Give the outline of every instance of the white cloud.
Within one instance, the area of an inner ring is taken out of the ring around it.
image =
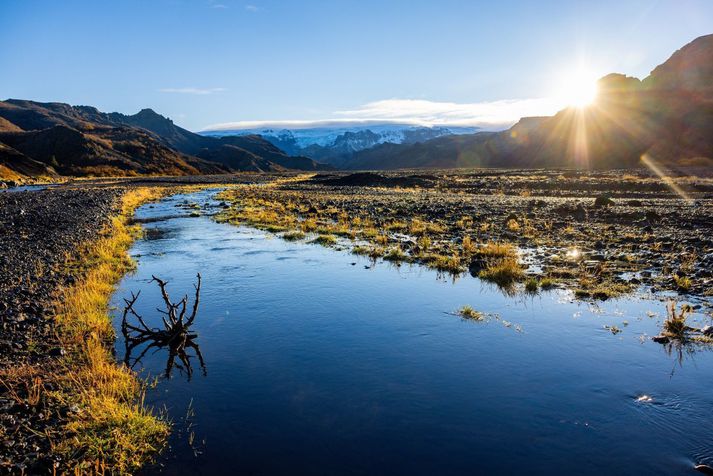
[[[354,119],[377,120],[383,120],[413,123],[431,126],[452,125],[490,127],[503,127],[511,125],[516,122],[522,117],[548,115],[552,115],[563,107],[557,101],[547,98],[536,98],[534,99],[513,99],[474,103],[437,102],[433,101],[413,99],[391,99],[372,102],[363,105],[353,110],[337,111],[336,115]]]
[[[228,7],[226,5],[222,4],[213,4],[212,3],[211,8],[218,9],[227,9]]]
[[[348,127],[373,125],[391,123],[430,126],[473,126],[492,130],[505,129],[523,117],[552,115],[566,106],[561,101],[549,98],[536,98],[532,99],[514,99],[474,103],[441,102],[412,99],[387,99],[368,103],[351,110],[337,111],[332,114],[332,118],[313,120],[241,121],[208,125],[202,130],[230,130],[268,128],[283,129],[296,129],[318,127]]]
[[[158,90],[159,92],[164,93],[186,94],[197,95],[207,95],[227,91],[227,88],[205,88],[185,87],[183,88],[163,88]]]
[[[259,11],[261,9],[255,5],[249,4],[244,7],[246,11],[254,13]]]

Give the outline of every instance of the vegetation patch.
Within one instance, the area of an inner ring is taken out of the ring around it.
[[[493,260],[488,264],[486,268],[480,271],[478,276],[482,279],[493,282],[499,286],[505,288],[511,286],[516,282],[524,279],[524,271],[516,259],[512,257],[509,257],[497,260]]]
[[[140,231],[139,226],[127,224],[135,208],[144,202],[156,199],[163,195],[161,189],[131,189],[124,195],[121,212],[96,242],[87,244],[79,255],[81,259],[67,264],[83,271],[76,282],[62,291],[57,301],[57,319],[62,347],[69,350],[62,364],[62,372],[56,375],[58,390],[51,396],[64,406],[77,410],[69,413],[65,439],[56,443],[56,450],[66,458],[77,474],[100,470],[118,474],[132,473],[149,461],[163,446],[169,432],[169,424],[143,406],[144,386],[133,372],[115,362],[111,349],[115,333],[108,312],[108,304],[115,285],[133,265],[126,252]]]
[[[337,239],[334,235],[330,235],[322,234],[324,235],[320,235],[312,241],[312,243],[321,244],[319,245],[328,246],[333,246],[337,244]]]
[[[464,319],[470,320],[481,321],[485,320],[485,315],[481,312],[477,311],[470,306],[466,305],[457,310],[457,314]]]
[[[305,239],[306,236],[304,232],[297,230],[292,230],[294,231],[289,231],[284,233],[282,236],[283,239],[290,241],[297,241]]]

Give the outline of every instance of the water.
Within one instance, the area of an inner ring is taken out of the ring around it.
[[[679,359],[644,337],[657,333],[666,304],[654,299],[629,299],[593,305],[571,301],[565,292],[549,292],[533,298],[510,297],[470,276],[453,282],[421,267],[395,267],[307,243],[289,243],[262,231],[216,223],[208,217],[188,218],[190,210],[178,207],[185,199],[209,205],[211,192],[202,192],[139,208],[137,217],[145,220],[150,238],[138,241],[132,249],[139,268],[123,280],[113,300],[117,304],[132,291],[142,290],[136,309],[155,324],[161,321],[154,309],[162,303],[152,273],[166,280],[175,297],[191,292],[197,271],[203,274],[201,308],[194,326],[206,365],[206,376],[194,357],[192,377],[174,367],[171,379],[163,378],[168,353],[163,349],[142,359],[143,374],[160,376],[158,386],[148,394],[149,404],[166,408],[176,424],[168,454],[147,473],[186,474],[593,474],[691,474],[693,463],[713,463],[713,387],[710,383],[713,353],[702,351]],[[451,313],[465,304],[494,315],[488,322],[467,322]],[[118,340],[117,358],[124,358],[123,341]],[[623,330],[615,335],[603,326],[615,325]]]
[[[16,186],[5,188],[0,187],[0,192],[14,192],[33,191],[37,191],[44,190],[50,187],[57,186],[54,184],[37,184],[35,185],[24,185]]]

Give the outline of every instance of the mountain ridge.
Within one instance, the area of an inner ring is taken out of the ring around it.
[[[177,126],[169,119],[149,109],[143,109],[136,114],[104,113],[91,106],[73,106],[58,102],[43,103],[27,100],[9,99],[0,103],[0,163],[16,175],[47,176],[58,173],[64,175],[97,175],[104,176],[144,174],[157,175],[175,174],[180,175],[227,173],[239,171],[318,170],[328,168],[305,157],[291,157],[267,141],[255,136],[226,139],[204,137]],[[45,171],[37,163],[45,164]]]

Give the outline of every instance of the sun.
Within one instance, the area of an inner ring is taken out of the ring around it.
[[[597,76],[585,69],[578,69],[562,76],[562,80],[556,93],[563,106],[568,107],[584,108],[592,104],[596,99],[598,93],[597,80]]]

